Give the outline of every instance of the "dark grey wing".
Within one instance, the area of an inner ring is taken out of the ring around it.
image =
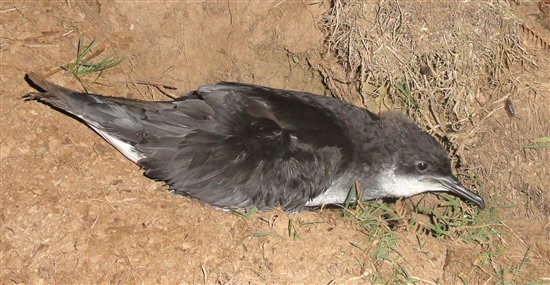
[[[223,84],[202,87],[196,92],[173,102],[175,108],[146,112],[147,125],[156,126],[172,123],[189,126],[190,131],[181,135],[150,135],[135,147],[145,155],[138,163],[145,169],[146,176],[159,180],[166,181],[175,192],[192,196],[210,204],[221,207],[256,207],[262,209],[280,206],[288,210],[300,209],[309,200],[319,195],[328,188],[351,155],[351,147],[337,122],[328,111],[278,90],[247,85]]]

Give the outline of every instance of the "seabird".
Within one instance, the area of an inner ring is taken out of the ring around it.
[[[279,206],[288,211],[298,211],[306,207],[343,203],[355,181],[362,185],[362,200],[392,197],[409,197],[420,193],[440,191],[451,193],[484,209],[485,203],[480,196],[463,187],[452,173],[447,153],[437,141],[404,116],[394,112],[386,112],[379,115],[334,98],[302,92],[283,90],[247,84],[225,82],[203,86],[172,101],[149,102],[140,100],[83,93],[51,83],[42,76],[31,72],[25,78],[38,92],[31,92],[24,97],[28,100],[36,100],[77,118],[96,132],[131,161],[139,165],[147,177],[164,182],[177,194],[187,195],[214,206],[224,208],[250,208],[267,209]]]

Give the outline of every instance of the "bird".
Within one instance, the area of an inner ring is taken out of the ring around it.
[[[408,197],[427,192],[447,192],[475,205],[481,210],[485,207],[484,199],[463,186],[453,174],[448,154],[440,143],[405,116],[395,111],[388,111],[376,114],[336,98],[303,92],[278,89],[244,83],[226,82],[201,86],[171,101],[146,101],[121,97],[113,97],[75,91],[50,82],[38,73],[30,72],[24,78],[36,91],[27,93],[24,97],[26,101],[38,101],[73,117],[87,125],[131,161],[140,166],[146,177],[166,183],[172,192],[197,199],[205,203],[222,209],[255,208],[265,210],[278,207],[290,212],[333,204],[343,204],[356,181],[362,187],[358,196],[362,200]]]

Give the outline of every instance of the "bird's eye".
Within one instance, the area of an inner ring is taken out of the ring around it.
[[[426,171],[429,167],[428,163],[427,163],[423,161],[418,161],[420,162],[416,162],[416,169],[421,172],[422,172]]]

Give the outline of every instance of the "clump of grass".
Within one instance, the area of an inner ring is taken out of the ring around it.
[[[363,267],[373,264],[377,271],[364,275],[362,278],[372,284],[379,284],[383,283],[394,284],[409,284],[415,281],[410,279],[406,271],[399,263],[400,258],[396,250],[396,246],[400,239],[397,234],[397,232],[392,230],[392,225],[396,224],[399,220],[397,213],[385,203],[381,201],[363,201],[359,198],[361,192],[357,183],[348,193],[343,208],[343,217],[350,220],[357,225],[365,233],[366,241],[356,242],[350,241],[351,245],[368,255],[370,262],[362,263],[360,265],[366,273],[368,270]],[[388,275],[387,266],[389,266],[392,273]]]
[[[96,48],[96,41],[92,39],[88,44],[84,38],[80,38],[77,49],[77,54],[75,60],[61,67],[65,71],[76,78],[87,92],[91,89],[89,85],[82,80],[82,78],[96,73],[96,77],[92,82],[96,82],[102,75],[104,71],[114,67],[123,62],[124,58],[120,58],[114,53],[97,62],[93,62],[91,61],[105,50],[103,46]]]
[[[503,226],[500,222],[495,209],[489,209],[478,214],[475,209],[463,204],[463,202],[455,197],[444,193],[435,193],[441,198],[442,202],[436,207],[419,207],[414,210],[415,215],[421,215],[430,217],[429,222],[422,222],[413,217],[411,225],[419,231],[433,236],[439,239],[459,239],[463,241],[486,245],[490,243],[493,237],[503,234]]]
[[[419,106],[415,99],[412,95],[410,84],[407,80],[405,83],[399,83],[395,84],[395,88],[397,92],[395,92],[395,95],[407,106],[407,110],[410,110],[414,112],[418,111]]]
[[[410,276],[402,263],[402,257],[398,251],[398,246],[400,238],[396,228],[416,231],[420,242],[423,235],[433,236],[445,242],[454,242],[458,240],[468,243],[478,244],[485,248],[491,248],[500,241],[501,235],[505,234],[503,226],[499,220],[496,209],[492,208],[481,212],[465,204],[454,196],[436,192],[441,201],[435,207],[425,206],[413,206],[413,217],[409,220],[405,220],[403,211],[397,204],[392,208],[382,201],[370,201],[362,202],[356,198],[358,191],[353,187],[348,194],[342,215],[360,227],[365,233],[366,239],[362,241],[350,241],[351,245],[360,250],[366,255],[366,259],[359,264],[364,272],[369,272],[362,277],[366,281],[373,284],[408,284],[420,281],[416,277]],[[406,222],[406,227],[400,227],[402,220]]]
[[[466,242],[476,243],[482,245],[490,244],[496,237],[503,233],[503,226],[500,221],[496,207],[489,207],[481,212],[476,208],[469,204],[467,204],[455,196],[444,193],[432,193],[439,198],[439,203],[435,205],[418,204],[412,208],[413,216],[410,222],[410,227],[416,229],[417,232],[427,234],[442,240],[454,240],[459,239]],[[482,181],[478,177],[476,172],[471,169],[466,169],[467,185],[469,189],[483,189]]]
[[[354,203],[344,211],[344,216],[350,219],[359,226],[364,231],[367,238],[366,241],[356,242],[350,241],[350,244],[368,256],[368,261],[361,262],[362,271],[370,273],[364,275],[362,278],[370,284],[410,284],[415,281],[409,278],[407,273],[400,263],[400,257],[396,250],[396,246],[400,239],[395,231],[392,231],[388,226],[389,219],[384,218],[388,212],[392,212],[390,208],[380,201],[370,201],[364,202]],[[370,270],[372,266],[376,270]]]

